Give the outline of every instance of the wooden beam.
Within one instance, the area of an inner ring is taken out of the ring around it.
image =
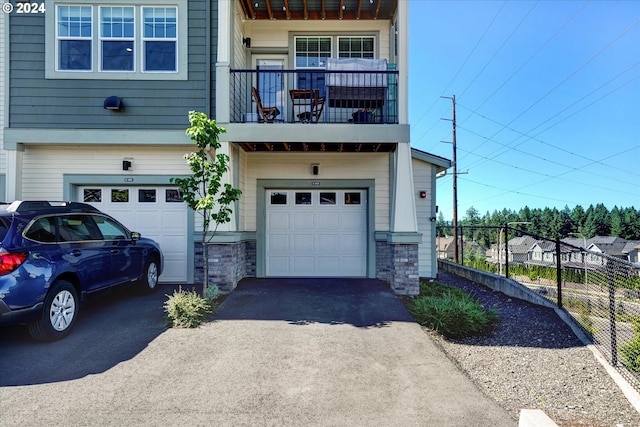
[[[267,9],[269,18],[271,20],[275,19],[273,13],[271,6],[271,0],[265,0],[266,2]]]
[[[284,0],[284,4],[286,19],[289,20],[291,19],[291,14],[289,6],[289,2],[288,0]]]
[[[362,0],[358,0],[357,8],[356,13],[356,20],[358,20],[360,19],[362,4]]]
[[[376,0],[377,2],[375,11],[373,19],[377,19],[378,17],[381,6],[382,0]]]
[[[309,16],[308,13],[307,4],[307,0],[303,0],[303,19],[306,20],[307,20]]]
[[[338,17],[341,21],[343,18],[343,14],[345,6],[344,4],[344,0],[340,0],[339,6]]]
[[[321,0],[321,18],[323,21],[326,17],[325,4],[325,0]]]

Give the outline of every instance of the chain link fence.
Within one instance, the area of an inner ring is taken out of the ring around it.
[[[584,239],[552,239],[507,226],[501,227],[466,227],[461,227],[459,246],[459,263],[475,268],[506,276],[521,283],[567,312],[581,327],[587,336],[613,367],[629,380],[630,384],[640,392],[640,266],[618,257],[588,249],[583,246],[567,243]],[[450,258],[447,251],[443,250],[440,229],[436,245],[440,258]],[[489,240],[479,241],[479,236],[489,236]]]

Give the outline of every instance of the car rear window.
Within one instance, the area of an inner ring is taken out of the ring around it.
[[[34,221],[25,232],[24,236],[29,239],[39,242],[50,243],[56,241],[55,236],[55,225],[54,221],[52,217],[43,217]]]

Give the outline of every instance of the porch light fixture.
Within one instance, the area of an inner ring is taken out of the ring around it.
[[[122,99],[116,96],[108,96],[104,101],[103,105],[104,109],[111,110],[120,110],[123,108]]]
[[[312,174],[315,175],[319,175],[319,164],[312,164]]]
[[[122,170],[124,171],[128,171],[133,169],[133,158],[124,158],[122,162]]]
[[[243,45],[247,48],[250,48],[251,46],[251,38],[247,37],[243,37],[242,41]]]

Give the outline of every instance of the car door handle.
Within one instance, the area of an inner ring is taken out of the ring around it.
[[[73,256],[77,257],[81,256],[81,251],[76,249],[77,250],[73,250],[71,253]]]
[[[111,249],[111,251],[109,251],[113,254],[115,254],[119,253],[119,250],[117,249]]]

